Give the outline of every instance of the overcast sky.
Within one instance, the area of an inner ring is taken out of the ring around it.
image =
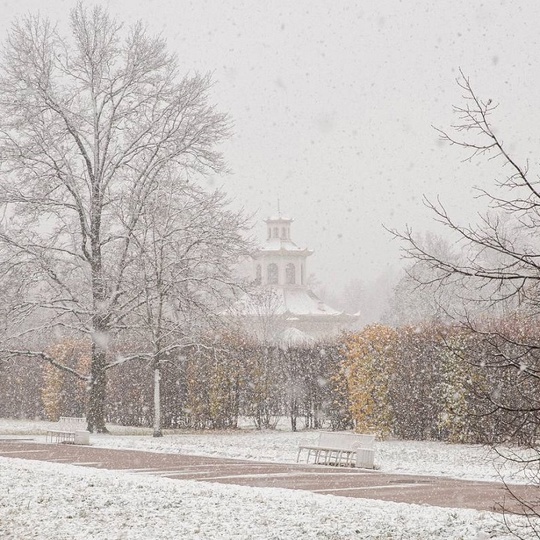
[[[400,266],[397,244],[381,226],[403,228],[407,222],[420,232],[431,228],[430,216],[422,204],[422,196],[439,197],[466,222],[474,218],[475,203],[470,202],[473,185],[487,186],[493,179],[495,165],[463,164],[464,153],[441,144],[432,126],[447,127],[452,123],[452,104],[459,104],[461,94],[455,82],[460,67],[468,75],[480,95],[501,103],[494,121],[503,138],[520,159],[537,159],[540,119],[540,51],[538,40],[540,21],[540,4],[537,0],[484,2],[457,0],[452,2],[371,0],[353,2],[321,0],[244,1],[114,0],[96,3],[108,6],[111,13],[128,22],[143,19],[153,32],[161,32],[186,71],[214,72],[213,99],[220,110],[228,112],[234,122],[234,136],[222,147],[233,174],[208,180],[214,185],[223,185],[237,203],[261,220],[276,212],[279,197],[282,213],[294,218],[293,240],[315,250],[309,268],[326,287],[338,290],[355,277],[370,282],[382,273]],[[1,2],[0,31],[4,39],[11,18],[39,9],[40,2],[27,0]],[[40,9],[53,19],[66,18],[73,1],[47,0]],[[261,241],[265,236],[262,222],[254,229]]]

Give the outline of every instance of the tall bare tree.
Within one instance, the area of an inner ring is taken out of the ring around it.
[[[68,333],[85,334],[92,339],[92,360],[89,386],[88,429],[105,431],[104,406],[108,344],[140,299],[139,292],[128,289],[125,275],[134,258],[133,239],[146,202],[166,167],[175,166],[178,176],[185,178],[194,172],[222,171],[225,165],[215,147],[228,133],[228,119],[208,103],[209,75],[180,76],[177,58],[168,52],[163,39],[150,36],[141,22],[126,28],[100,7],[89,9],[81,2],[71,12],[68,35],[63,35],[50,21],[34,15],[14,22],[4,47],[0,78],[0,202],[3,216],[0,228],[0,263],[26,282],[27,297],[12,318],[20,329],[20,320],[28,321],[24,332],[58,329]],[[13,348],[13,341],[4,339],[3,349],[11,354],[24,354],[50,360],[43,352]],[[30,315],[40,311],[40,324],[35,324]],[[22,338],[12,327],[7,329],[8,336]]]
[[[131,332],[137,337],[136,341],[149,344],[146,351],[133,351],[133,356],[151,361],[154,374],[154,437],[161,436],[160,382],[162,367],[166,362],[175,361],[188,348],[206,346],[200,336],[208,333],[209,328],[220,326],[226,321],[219,315],[235,297],[234,293],[240,290],[242,283],[232,273],[240,258],[247,256],[250,244],[245,238],[247,222],[242,213],[229,210],[224,194],[218,191],[209,193],[192,184],[179,182],[173,173],[166,176],[148,199],[137,226],[134,239],[137,251],[136,263],[129,269],[134,289],[140,289],[140,305],[129,317]]]
[[[537,486],[540,469],[540,453],[536,443],[540,429],[540,342],[537,329],[540,305],[540,180],[530,170],[528,164],[522,166],[505,144],[491,118],[497,106],[490,100],[482,100],[462,72],[458,83],[463,91],[463,104],[454,108],[459,119],[451,131],[438,130],[442,140],[467,152],[466,160],[487,159],[502,166],[503,175],[491,190],[479,190],[479,195],[486,200],[487,210],[475,225],[464,224],[452,217],[440,201],[426,203],[438,222],[447,228],[459,243],[459,255],[434,251],[409,230],[395,233],[404,241],[405,254],[432,271],[420,281],[424,284],[437,284],[442,287],[461,288],[460,294],[486,308],[488,316],[480,317],[469,310],[462,313],[461,322],[483,340],[482,359],[468,358],[483,368],[498,370],[498,387],[490,388],[482,397],[490,406],[489,414],[501,413],[514,422],[514,441],[529,440],[534,453],[521,462],[531,471],[531,479]],[[530,501],[522,501],[523,514],[538,516],[537,505]],[[516,452],[510,458],[520,460]]]

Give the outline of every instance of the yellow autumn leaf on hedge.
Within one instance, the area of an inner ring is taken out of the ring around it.
[[[345,345],[345,357],[342,368],[348,386],[351,411],[358,432],[373,433],[383,437],[391,432],[392,412],[388,396],[389,379],[394,372],[397,337],[396,331],[391,328],[381,325],[371,325],[360,332],[348,336]]]

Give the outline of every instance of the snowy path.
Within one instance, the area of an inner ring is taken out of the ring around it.
[[[334,540],[348,539],[369,540],[509,540],[513,538],[505,529],[500,515],[472,510],[454,509],[314,494],[309,492],[269,488],[259,488],[179,480],[71,465],[0,457],[0,483],[2,490],[0,509],[0,538],[7,540],[35,539],[40,540],[172,540],[301,540],[305,539]]]
[[[63,462],[69,464],[177,479],[261,487],[284,488],[357,498],[364,498],[456,508],[467,508],[490,511],[499,510],[504,501],[506,493],[501,484],[456,480],[440,477],[400,475],[350,468],[342,468],[306,465],[269,463],[230,459],[124,450],[116,450],[70,445],[47,445],[24,442],[0,442],[0,456],[42,461]],[[515,486],[520,495],[532,499],[535,494],[532,489],[525,486]],[[512,507],[507,501],[506,509],[511,511]]]
[[[313,442],[317,436],[316,432],[307,431],[294,433],[282,430],[258,431],[250,429],[216,432],[191,432],[167,431],[164,438],[152,438],[150,429],[125,427],[110,425],[110,435],[92,435],[92,445],[107,448],[123,448],[168,453],[176,453],[288,463],[294,463],[299,442]],[[527,476],[520,465],[503,460],[491,449],[478,445],[451,444],[427,441],[397,441],[377,441],[375,462],[380,471],[404,474],[440,476],[462,479],[500,482],[501,478],[510,483],[527,483]],[[48,429],[54,429],[54,423],[41,421],[24,421],[0,419],[0,436],[18,436],[29,437],[38,442],[45,441],[44,433]]]

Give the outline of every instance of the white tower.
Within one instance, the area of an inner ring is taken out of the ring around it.
[[[307,288],[306,283],[307,272],[306,267],[306,260],[313,252],[311,250],[298,247],[291,239],[290,231],[293,220],[289,218],[279,216],[269,218],[265,221],[267,225],[267,236],[265,244],[258,249],[253,255],[254,263],[254,279],[258,284],[287,288]]]
[[[242,305],[241,312],[245,315],[252,315],[256,320],[266,308],[275,320],[282,336],[294,330],[297,340],[299,334],[314,337],[322,337],[335,334],[358,318],[339,311],[326,304],[309,288],[306,282],[307,272],[307,259],[314,251],[297,246],[291,239],[291,226],[293,219],[280,216],[266,219],[267,231],[265,243],[253,253],[253,275],[255,283],[272,291],[274,301],[268,306],[261,306],[247,300]],[[277,339],[281,339],[278,334]]]

